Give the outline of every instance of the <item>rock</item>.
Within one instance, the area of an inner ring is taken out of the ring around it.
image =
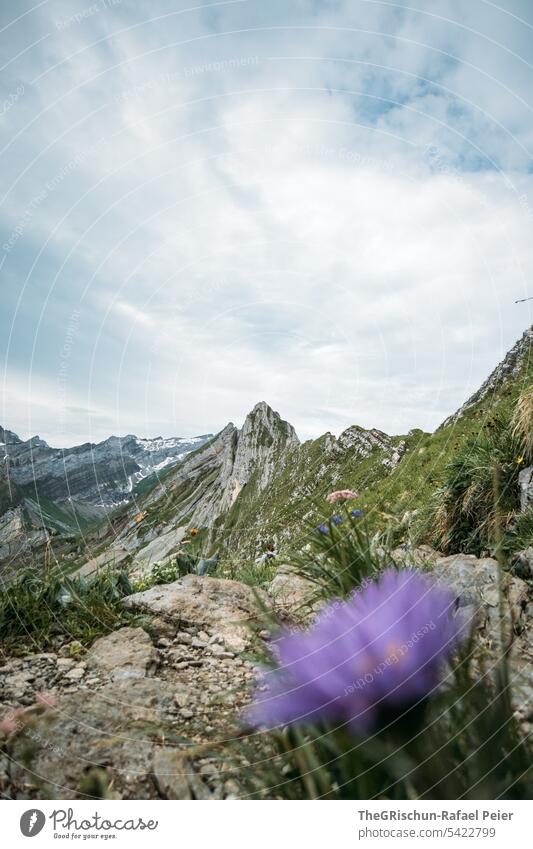
[[[189,692],[188,687],[184,686],[175,692],[174,696],[174,700],[177,706],[183,709],[187,704],[189,700]]]
[[[117,631],[96,640],[87,656],[87,664],[92,671],[106,673],[115,681],[126,679],[141,678],[152,674],[156,664],[156,654],[149,636],[142,628],[124,627]]]
[[[85,676],[85,665],[78,665],[71,669],[65,674],[65,678],[71,681],[78,681]]]
[[[513,570],[518,576],[527,580],[533,578],[533,547],[529,547],[519,552],[514,557]]]
[[[183,578],[170,584],[157,586],[143,592],[132,595],[123,600],[123,605],[129,609],[147,611],[174,621],[180,625],[198,625],[214,629],[222,636],[227,647],[236,651],[241,651],[249,644],[250,634],[247,624],[256,620],[259,612],[253,590],[247,585],[234,581],[207,577],[201,578],[195,575],[188,575]]]
[[[186,527],[171,528],[165,530],[152,541],[137,551],[131,563],[132,573],[133,577],[140,575],[149,575],[156,565],[164,563],[173,557],[177,552],[186,533]]]
[[[277,573],[268,586],[267,590],[276,610],[282,618],[295,618],[305,620],[313,610],[313,599],[317,591],[316,585],[295,573],[290,567],[284,566],[279,568]]]
[[[166,799],[182,800],[193,799],[188,779],[188,773],[191,768],[182,752],[166,748],[158,748],[154,755],[154,763],[153,768],[155,780],[162,796]]]
[[[533,502],[533,467],[529,466],[521,470],[519,474],[518,481],[520,492],[520,508],[523,513],[530,507]]]
[[[90,559],[77,570],[75,574],[81,577],[87,577],[100,570],[106,567],[115,567],[119,565],[129,558],[129,552],[120,545],[113,545],[97,556]]]
[[[504,601],[505,599],[503,622],[500,615],[499,568],[497,561],[491,558],[477,558],[471,555],[460,554],[438,560],[432,573],[453,588],[456,593],[459,607],[465,608],[465,614],[471,616],[476,624],[479,638],[476,643],[475,652],[478,656],[482,653],[496,661],[502,656],[502,624],[506,648],[513,641],[511,656],[511,667],[521,663],[525,652],[529,651],[527,641],[529,623],[526,614],[528,586],[523,580],[507,573],[502,574]],[[525,633],[515,634],[525,629]],[[521,702],[517,707],[524,708]]]
[[[440,559],[444,559],[444,555],[426,544],[418,547],[412,548],[408,546],[401,546],[395,549],[391,553],[392,559],[399,565],[424,569],[429,568]]]
[[[163,728],[169,723],[169,711],[173,704],[173,688],[163,680],[145,678],[116,681],[95,692],[85,690],[61,695],[56,709],[39,719],[28,740],[23,733],[15,742],[11,765],[11,780],[14,787],[22,787],[28,782],[37,781],[42,798],[69,799],[76,798],[89,765],[98,765],[105,769],[113,786],[122,798],[156,798],[157,794],[153,785],[154,757],[159,747],[154,741],[152,727]],[[25,770],[23,753],[31,741],[39,738],[39,747],[33,760],[30,774]]]

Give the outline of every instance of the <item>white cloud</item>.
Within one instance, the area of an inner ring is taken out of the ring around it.
[[[66,302],[83,306],[84,322],[71,365],[77,419],[66,418],[62,443],[82,437],[86,408],[86,438],[106,436],[106,430],[185,435],[216,429],[232,418],[239,422],[258,399],[268,400],[306,437],[358,423],[391,431],[434,427],[475,388],[529,322],[527,307],[515,307],[512,301],[529,293],[532,178],[524,164],[532,129],[523,78],[528,80],[522,24],[476,0],[476,11],[454,2],[436,2],[430,15],[372,3],[236,5],[130,27],[157,14],[152,4],[121,5],[58,31],[48,10],[31,19],[37,33],[50,29],[50,37],[17,67],[29,94],[7,116],[20,136],[0,159],[14,186],[0,213],[0,221],[8,234],[42,185],[73,160],[78,163],[41,202],[5,263],[11,285],[5,305],[6,320],[27,339],[36,331],[36,356],[30,365],[15,335],[5,365],[19,388],[7,398],[5,426],[24,429],[28,412],[59,438],[43,398],[25,395],[20,377],[31,372],[37,386],[56,381],[56,324]],[[488,40],[504,40],[505,50]]]

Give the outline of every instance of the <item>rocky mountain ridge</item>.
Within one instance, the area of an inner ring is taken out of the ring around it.
[[[328,516],[324,495],[335,489],[353,489],[361,494],[356,506],[370,515],[396,514],[399,518],[425,504],[449,461],[462,442],[480,430],[480,423],[501,403],[508,404],[528,379],[533,329],[526,332],[481,387],[454,416],[450,417],[433,435],[415,429],[404,435],[391,436],[377,429],[366,429],[354,424],[337,437],[328,432],[317,439],[300,443],[293,427],[262,401],[247,416],[240,430],[231,422],[212,438],[198,437],[200,444],[174,464],[165,452],[183,448],[162,440],[139,440],[131,436],[117,442],[113,437],[98,447],[103,457],[120,442],[120,450],[137,470],[127,471],[128,499],[110,514],[96,533],[85,534],[81,549],[68,554],[85,574],[108,563],[121,564],[137,573],[174,559],[190,529],[194,529],[206,555],[220,549],[223,554],[254,560],[271,545],[277,547],[306,534],[310,526],[316,526]],[[5,431],[12,457],[30,452],[31,457],[44,457],[44,469],[51,450],[36,438],[23,444]],[[5,536],[21,523],[16,515],[6,514],[0,527],[0,557]],[[144,474],[147,455],[158,472],[144,484],[132,486],[132,475]],[[26,494],[24,501],[27,512],[43,510],[42,498],[37,507]],[[51,500],[50,514],[59,503]],[[69,457],[85,450],[83,445]],[[92,506],[86,499],[84,509]]]
[[[212,434],[189,438],[169,438],[141,439],[131,434],[124,437],[112,436],[100,443],[86,443],[70,448],[60,449],[52,448],[37,435],[23,442],[14,432],[0,428],[0,447],[3,451],[2,463],[5,475],[19,487],[33,487],[38,494],[56,501],[77,499],[102,508],[112,508],[128,498],[136,483],[151,474],[179,461],[188,453],[208,440]]]
[[[445,427],[455,422],[478,403],[498,393],[508,381],[518,377],[531,361],[531,348],[533,341],[533,327],[529,327],[507,353],[504,358],[495,368],[477,391],[473,393],[459,409],[442,423],[441,427]]]
[[[58,449],[51,447],[38,436],[23,441],[13,432],[0,427],[0,562],[13,564],[19,557],[25,563],[34,554],[41,557],[52,536],[70,537],[87,531],[91,526],[104,518],[120,504],[133,500],[137,486],[147,490],[157,483],[158,476],[210,439],[210,434],[190,438],[144,439],[131,435],[120,437],[112,436],[100,443],[86,443],[72,448]]]

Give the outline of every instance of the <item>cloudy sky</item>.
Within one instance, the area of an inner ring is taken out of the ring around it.
[[[239,424],[257,401],[266,400],[308,438],[356,423],[398,433],[416,426],[432,430],[474,390],[531,322],[531,305],[513,303],[533,293],[533,8],[527,0],[417,0],[221,0],[22,0],[1,6],[0,235],[2,390],[0,422],[26,438],[34,432],[58,446],[133,432],[143,436],[196,434],[219,429],[230,419]]]

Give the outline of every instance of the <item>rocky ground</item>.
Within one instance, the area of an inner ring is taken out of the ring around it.
[[[178,581],[128,597],[127,607],[146,616],[146,627],[125,627],[99,639],[86,651],[79,643],[64,641],[54,651],[33,653],[5,659],[0,667],[0,717],[18,725],[0,759],[0,789],[7,798],[77,798],[105,795],[123,798],[216,799],[237,798],[245,793],[240,775],[247,762],[235,760],[235,750],[226,744],[241,732],[237,718],[247,700],[254,669],[251,626],[260,627],[258,604],[270,601],[285,619],[293,619],[299,606],[309,598],[310,586],[287,570],[282,568],[260,600],[250,587],[233,581],[189,575]],[[426,550],[408,556],[455,587],[460,606],[473,606],[477,611],[478,644],[490,661],[500,654],[497,566],[494,560],[462,556],[444,558]],[[533,643],[527,581],[507,575],[505,589],[515,633],[512,672],[515,683],[517,714],[526,727],[531,727]],[[49,706],[34,708],[37,693],[45,693]]]

